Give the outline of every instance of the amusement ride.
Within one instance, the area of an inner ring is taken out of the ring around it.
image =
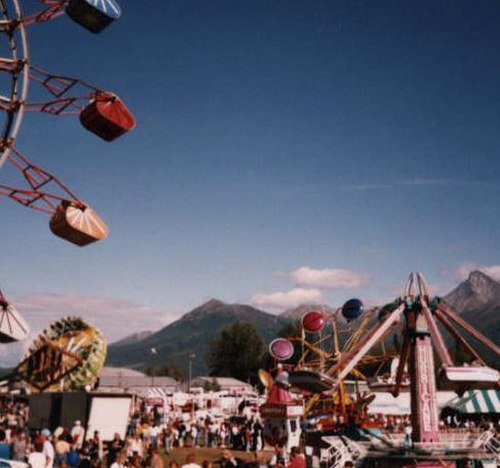
[[[117,95],[78,78],[48,72],[32,63],[29,54],[27,28],[66,15],[78,25],[95,34],[100,33],[122,14],[116,0],[33,0],[25,12],[20,0],[0,0],[0,113],[3,121],[0,133],[0,194],[24,206],[50,215],[50,229],[57,236],[80,247],[104,239],[108,233],[108,226],[95,211],[52,173],[31,162],[18,148],[17,139],[25,112],[39,112],[56,116],[78,115],[83,127],[105,141],[112,142],[135,127],[135,118]],[[101,332],[79,317],[67,317],[57,321],[35,339],[23,360],[3,383],[8,384],[20,380],[27,383],[32,391],[77,389],[94,383],[103,365],[106,353],[106,342]],[[30,327],[16,309],[0,291],[0,344],[27,339]],[[31,101],[28,92],[31,84],[37,86],[43,98]]]
[[[490,366],[471,344],[470,337],[479,342],[498,358],[500,348],[476,329],[466,322],[441,299],[430,297],[425,279],[420,273],[411,273],[401,297],[380,309],[373,309],[372,314],[377,316],[377,321],[368,328],[369,318],[359,334],[341,351],[337,343],[333,353],[318,352],[318,347],[301,341],[303,353],[293,366],[285,369],[286,363],[294,354],[293,341],[288,338],[280,338],[270,343],[269,352],[278,363],[275,379],[261,371],[261,379],[269,388],[267,403],[261,408],[269,441],[275,440],[279,429],[286,431],[294,444],[298,437],[290,422],[293,418],[287,415],[287,408],[293,408],[305,401],[300,418],[307,417],[307,413],[319,401],[326,399],[331,401],[330,416],[344,414],[342,420],[335,418],[337,424],[315,429],[321,435],[346,434],[345,429],[353,430],[369,439],[374,440],[364,409],[373,400],[372,396],[358,393],[350,399],[345,398],[345,379],[351,376],[361,377],[357,368],[367,357],[372,360],[372,349],[397,330],[402,336],[394,379],[386,385],[396,398],[408,381],[411,400],[411,421],[406,442],[399,444],[384,436],[377,436],[377,446],[364,452],[362,466],[379,466],[398,467],[421,466],[431,467],[452,466],[469,456],[486,463],[492,455],[485,453],[482,443],[487,439],[474,437],[460,442],[448,440],[448,434],[440,432],[438,410],[436,402],[436,377],[449,388],[460,394],[471,388],[499,388],[500,374],[496,368]],[[302,317],[302,327],[311,332],[319,332],[324,326],[326,319],[323,311],[307,311]],[[454,362],[446,344],[445,330],[463,350],[467,358],[460,362]],[[358,318],[363,312],[362,302],[356,299],[347,302],[343,309],[344,318]],[[334,437],[329,441],[336,444],[335,452],[351,452],[352,458],[358,457],[362,450],[352,450],[352,441],[343,437],[341,443]],[[321,359],[307,361],[306,357],[312,350]],[[287,443],[286,435],[282,435],[281,442]],[[337,321],[330,318],[333,325]],[[332,463],[328,466],[341,466]],[[298,413],[294,408],[292,415]]]
[[[88,130],[106,141],[112,141],[135,127],[135,119],[118,96],[110,91],[104,90],[78,78],[50,73],[32,64],[29,56],[27,27],[53,19],[65,13],[79,25],[94,33],[99,33],[120,16],[121,10],[115,0],[41,0],[36,2],[41,10],[25,15],[21,7],[20,0],[0,0],[0,31],[2,42],[0,50],[0,81],[4,89],[4,94],[0,95],[0,112],[3,118],[3,127],[0,133],[0,167],[8,166],[20,176],[20,181],[13,184],[0,182],[0,193],[24,206],[51,215],[50,229],[57,236],[81,247],[105,238],[108,233],[107,225],[91,207],[80,199],[70,188],[50,172],[32,163],[17,147],[17,139],[24,112],[41,112],[57,116],[70,115],[79,115],[80,122]],[[47,98],[39,102],[30,101],[28,91],[30,82],[41,87]]]
[[[361,392],[358,383],[365,383],[368,379],[367,370],[378,373],[397,357],[397,352],[388,340],[396,331],[392,328],[388,330],[380,344],[364,356],[358,365],[349,372],[349,387],[354,387],[356,397],[352,398],[352,392],[346,391],[346,380],[342,381],[336,390],[331,391],[334,380],[325,372],[356,345],[376,316],[376,309],[371,309],[365,312],[363,303],[358,299],[350,299],[340,309],[330,310],[324,307],[306,311],[301,318],[296,334],[273,340],[269,346],[269,352],[287,373],[291,388],[300,392],[304,401],[304,419],[309,420],[320,420],[323,428],[332,427],[338,422],[346,421],[353,417],[360,418],[372,396],[365,391]],[[270,386],[272,378],[261,371],[261,379],[266,387]]]

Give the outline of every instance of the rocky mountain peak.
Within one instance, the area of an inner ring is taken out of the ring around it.
[[[476,270],[471,272],[469,276],[467,281],[468,281],[473,291],[479,294],[489,293],[493,289],[498,288],[498,283],[488,276],[479,270]]]
[[[211,299],[202,304],[200,307],[206,311],[211,311],[219,309],[227,304],[217,299],[213,298],[211,298]]]
[[[470,273],[468,279],[463,282],[447,295],[444,299],[459,312],[464,310],[477,309],[483,307],[488,304],[494,302],[500,302],[500,284],[481,271],[475,270]]]

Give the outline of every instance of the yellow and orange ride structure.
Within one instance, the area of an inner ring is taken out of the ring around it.
[[[343,355],[351,351],[364,335],[368,326],[377,320],[378,309],[364,310],[364,306],[360,299],[351,299],[340,308],[334,310],[324,307],[305,310],[298,324],[296,333],[272,341],[268,349],[276,364],[271,373],[284,370],[291,391],[300,395],[304,409],[304,419],[317,427],[327,430],[342,426],[349,422],[361,425],[370,425],[366,413],[367,405],[372,401],[373,395],[366,390],[360,391],[360,384],[366,384],[371,374],[380,372],[393,359],[397,356],[397,350],[383,339],[378,347],[366,355],[339,385],[333,390],[334,378],[325,371],[341,361]],[[270,373],[261,370],[260,379],[266,388],[270,388],[273,381]],[[388,338],[398,330],[392,326],[386,333],[384,338]]]

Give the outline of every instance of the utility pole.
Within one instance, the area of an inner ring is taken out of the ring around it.
[[[151,376],[152,376],[151,381],[151,386],[154,387],[155,381],[155,359],[157,355],[157,351],[156,348],[152,347],[151,349],[150,347],[150,354],[152,359],[152,363]]]
[[[188,393],[191,393],[191,389],[192,373],[192,358],[193,360],[196,356],[195,353],[190,352],[189,354],[188,369]]]

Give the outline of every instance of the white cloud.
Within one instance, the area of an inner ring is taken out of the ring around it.
[[[481,266],[477,264],[471,263],[465,263],[460,265],[457,272],[457,276],[459,280],[463,280],[467,279],[471,271],[477,270],[481,271],[496,281],[500,281],[500,265]]]
[[[307,266],[303,266],[291,272],[290,276],[293,282],[297,285],[323,289],[357,289],[363,287],[368,283],[369,279],[368,275],[341,269],[314,269]]]
[[[121,299],[93,296],[84,296],[73,294],[63,294],[45,293],[43,294],[34,294],[15,298],[8,298],[10,302],[29,324],[31,331],[29,337],[21,342],[4,345],[0,346],[1,353],[0,366],[10,366],[18,363],[38,334],[56,320],[68,316],[80,316],[93,326],[97,327],[104,335],[109,344],[137,332],[148,330],[157,331],[171,322],[183,315]]]
[[[321,303],[323,299],[322,293],[316,289],[296,288],[286,292],[278,292],[267,294],[257,294],[252,297],[252,303],[253,303],[259,306],[268,306],[279,309],[293,308],[305,303]]]
[[[168,323],[182,315],[157,308],[121,299],[93,296],[84,296],[73,294],[63,294],[45,293],[22,296],[10,301],[19,312],[28,322],[33,331],[37,331],[47,327],[54,321],[65,316],[80,316],[103,332],[108,342],[112,342],[136,332],[147,330],[157,331]]]

